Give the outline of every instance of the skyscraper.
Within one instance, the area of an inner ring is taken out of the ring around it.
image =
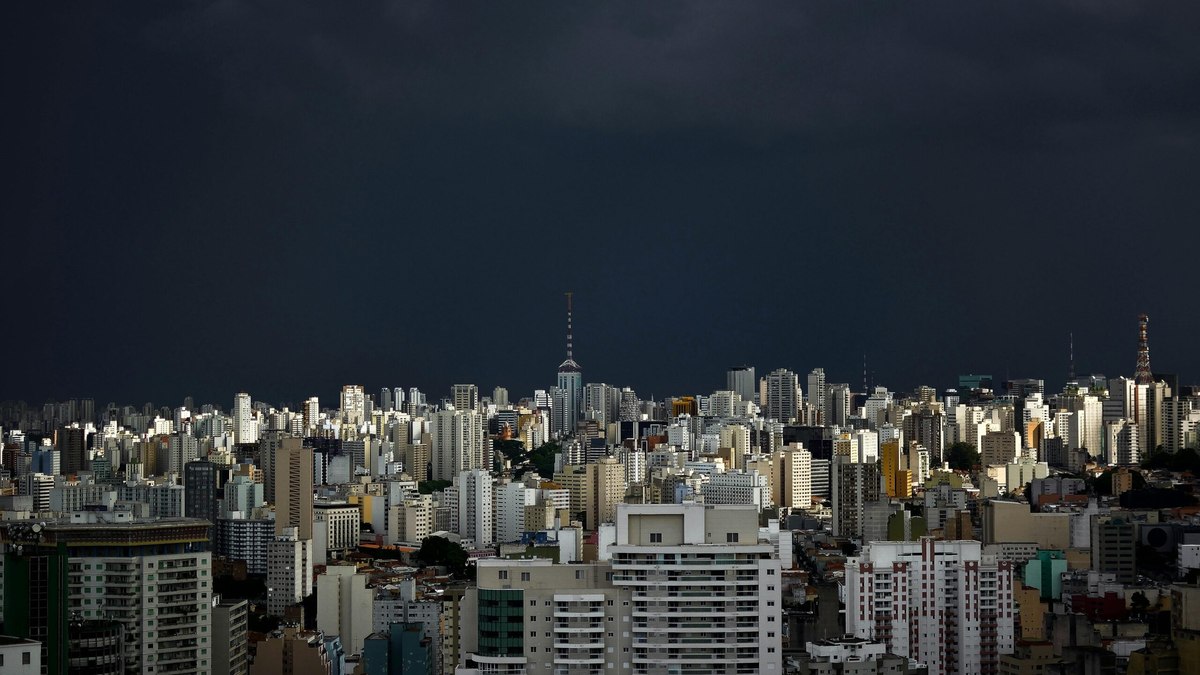
[[[726,374],[726,390],[738,393],[743,401],[758,401],[756,376],[754,366],[736,366],[730,368]]]
[[[366,403],[364,390],[361,385],[343,385],[340,404],[343,420],[348,424],[356,426],[362,424],[365,419]]]
[[[473,384],[455,384],[452,388],[452,398],[454,407],[459,410],[468,411],[478,411],[479,395],[478,386]]]
[[[274,469],[274,484],[276,504],[275,533],[280,536],[286,528],[295,528],[299,540],[311,540],[313,527],[313,452],[311,448],[303,447],[301,439],[289,437],[282,439],[275,456]]]
[[[484,453],[485,445],[483,419],[477,412],[460,410],[440,410],[432,415],[430,422],[430,435],[431,439],[430,460],[433,466],[433,480],[452,480],[462,471],[478,468],[486,468]]]
[[[881,495],[879,465],[844,461],[838,456],[831,467],[833,532],[834,536],[857,538],[862,536],[863,506],[868,503],[879,500]]]
[[[236,393],[233,410],[234,440],[238,444],[258,443],[258,426],[253,414],[251,396],[246,392]]]
[[[809,373],[807,380],[807,385],[809,408],[809,414],[808,423],[815,426],[826,425],[829,418],[827,405],[826,377],[823,368],[816,368]]]
[[[561,409],[557,408],[553,411],[557,424],[554,425],[562,435],[573,435],[577,424],[581,417],[583,397],[582,372],[580,366],[573,358],[572,293],[567,292],[567,304],[566,359],[558,366],[557,387],[561,392]]]
[[[216,465],[206,459],[199,459],[185,463],[183,472],[184,482],[184,509],[186,517],[203,519],[215,524],[218,513],[218,505],[216,484],[217,480]]]
[[[73,475],[88,469],[89,464],[85,444],[85,430],[77,426],[59,428],[56,434],[55,444],[59,454],[61,472],[66,475]]]
[[[797,374],[786,369],[778,369],[768,374],[765,379],[765,404],[764,415],[768,418],[784,424],[790,424],[795,421],[800,402],[800,392]]]
[[[938,541],[926,536],[917,542],[870,542],[859,556],[846,559],[846,631],[860,638],[885,642],[890,652],[925,663],[931,673],[997,673],[999,655],[1013,651],[1015,632],[1012,564],[984,554],[979,541]]]

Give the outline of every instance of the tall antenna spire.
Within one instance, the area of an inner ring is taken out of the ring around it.
[[[870,391],[868,387],[867,355],[864,352],[863,357],[863,390],[865,395],[870,395]]]
[[[582,368],[573,360],[573,334],[572,311],[572,302],[573,292],[568,291],[565,294],[567,301],[567,320],[566,343],[566,360],[559,367],[559,372],[579,372]]]
[[[1069,359],[1068,382],[1073,382],[1076,380],[1076,376],[1073,351],[1073,332],[1069,332]]]
[[[1150,365],[1150,359],[1148,343],[1148,315],[1142,314],[1138,316],[1139,328],[1139,333],[1137,363],[1135,374],[1135,384],[1152,384],[1154,380]]]
[[[573,360],[573,337],[572,314],[572,300],[573,292],[569,291],[565,293],[567,302],[567,321],[566,344],[566,352],[567,360]]]

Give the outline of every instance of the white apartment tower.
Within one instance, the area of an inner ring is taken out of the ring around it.
[[[250,394],[242,392],[235,395],[233,414],[234,438],[236,443],[258,443],[258,423],[254,416],[252,408],[252,400]]]
[[[808,509],[812,507],[812,455],[799,443],[786,445],[779,455],[778,470],[780,483],[779,489],[780,501],[778,506],[794,509]]]
[[[368,574],[357,574],[357,568],[353,565],[330,565],[325,572],[317,577],[316,587],[317,599],[317,628],[327,635],[339,635],[347,655],[361,654],[366,638],[373,632],[374,590],[367,587]]]
[[[484,449],[484,426],[482,417],[478,412],[451,409],[439,411],[433,414],[430,420],[431,449],[430,453],[434,480],[453,480],[460,472],[478,468],[485,468]]]
[[[297,528],[289,527],[271,541],[268,548],[267,586],[268,590],[268,612],[273,615],[282,616],[287,608],[300,602],[312,592],[313,552],[312,540],[299,538]]]
[[[495,492],[495,538],[498,543],[509,543],[518,541],[525,530],[525,507],[536,505],[539,492],[537,488],[529,487],[519,482],[509,482],[496,486]]]
[[[340,408],[344,422],[352,426],[362,425],[365,419],[365,395],[363,385],[344,385],[341,393]]]
[[[917,542],[873,542],[867,545],[860,556],[847,559],[845,589],[847,632],[861,638],[884,642],[890,652],[926,663],[931,673],[955,673],[959,675],[987,675],[997,673],[999,656],[1014,650],[1014,618],[1013,575],[1010,563],[982,553],[979,541],[941,541],[926,536]]]
[[[458,534],[467,539],[472,539],[477,547],[484,547],[495,543],[496,539],[493,519],[495,506],[493,496],[493,479],[489,472],[483,469],[474,469],[460,472],[454,481],[458,494]]]

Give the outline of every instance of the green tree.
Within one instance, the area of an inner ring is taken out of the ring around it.
[[[944,454],[951,469],[958,470],[971,470],[980,464],[980,455],[973,445],[965,442],[960,441],[951,444]]]
[[[444,566],[452,576],[463,576],[466,570],[469,557],[465,549],[459,544],[443,537],[431,536],[424,539],[414,557],[420,564],[428,566]]]
[[[553,442],[549,442],[533,450],[529,456],[529,461],[536,469],[541,477],[546,478],[551,477],[554,471],[555,457],[561,450],[560,444]]]
[[[515,439],[509,439],[507,440],[498,440],[493,443],[493,449],[499,452],[507,459],[515,465],[520,463],[526,459],[526,450],[523,442]]]
[[[435,492],[441,491],[452,485],[452,481],[440,480],[430,480],[426,481],[418,481],[418,490],[420,494],[431,494]]]

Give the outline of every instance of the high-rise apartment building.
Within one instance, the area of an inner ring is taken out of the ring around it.
[[[1114,573],[1118,583],[1131,583],[1137,580],[1138,574],[1136,563],[1137,533],[1137,525],[1125,514],[1115,512],[1108,514],[1092,514],[1090,523],[1091,533],[1091,569],[1098,572]]]
[[[217,483],[217,469],[216,465],[205,459],[192,461],[184,465],[183,477],[184,481],[184,515],[189,518],[200,518],[215,524],[218,514]]]
[[[327,634],[340,636],[343,647],[348,655],[360,654],[366,639],[373,631],[374,590],[366,585],[370,576],[358,573],[355,565],[331,565],[316,579],[317,607],[317,628]]]
[[[313,449],[303,446],[301,439],[288,437],[282,440],[275,456],[274,469],[274,477],[276,522],[275,535],[280,535],[288,528],[295,528],[299,539],[311,541],[313,526]]]
[[[776,545],[759,538],[757,512],[751,507],[689,504],[619,505],[600,563],[562,565],[543,559],[521,560],[485,559],[478,563],[478,589],[469,590],[476,612],[465,616],[460,654],[446,654],[481,672],[547,674],[564,672],[650,675],[655,673],[724,674],[782,673],[781,566]]]
[[[868,464],[846,461],[835,460],[831,467],[833,532],[834,536],[857,538],[862,536],[863,531],[862,524],[863,508],[865,504],[879,500],[881,496],[881,482],[878,464]]]
[[[457,496],[458,523],[457,532],[465,539],[470,539],[476,547],[484,547],[495,543],[493,484],[494,480],[489,471],[482,469],[471,469],[459,473],[454,480]]]
[[[758,401],[758,382],[755,376],[755,369],[751,366],[736,366],[730,368],[726,374],[726,390],[735,392],[745,401]]]
[[[767,418],[785,424],[791,424],[796,420],[802,398],[797,375],[793,372],[785,369],[778,369],[768,374],[764,380],[763,405],[763,415]]]
[[[778,454],[779,506],[794,509],[808,509],[812,507],[812,456],[800,443],[786,445]]]
[[[987,675],[998,673],[999,655],[1013,651],[1015,630],[1012,564],[982,553],[980,541],[939,541],[925,536],[918,542],[870,542],[859,556],[848,558],[846,565],[846,631],[854,636],[885,643],[888,651],[926,664],[931,672]]]
[[[340,400],[340,408],[343,422],[354,427],[360,425],[365,421],[366,409],[366,399],[363,385],[343,385]]]
[[[120,623],[125,633],[124,654],[125,673],[164,672],[206,675],[211,671],[211,557],[207,522],[193,519],[136,520],[127,512],[78,512],[59,522],[37,523],[36,540],[23,546],[47,553],[44,557],[24,550],[20,556],[6,558],[4,573],[6,626],[43,625],[52,655],[67,644],[66,619],[73,615],[86,621],[103,618]],[[18,564],[24,559],[43,559],[51,564],[41,567]],[[1,533],[7,544],[18,538],[10,526]],[[65,557],[66,570],[53,565]],[[65,665],[51,657],[45,663]]]
[[[251,396],[247,393],[242,392],[235,395],[232,414],[233,414],[234,439],[236,443],[241,444],[257,443],[259,436],[258,422],[254,415]]]
[[[246,675],[249,671],[248,648],[248,622],[249,604],[247,600],[226,599],[215,595],[212,606],[213,662],[212,674]]]
[[[478,411],[479,405],[479,393],[478,386],[473,384],[455,384],[452,388],[452,400],[454,408],[458,410],[469,411]]]
[[[487,468],[484,455],[485,443],[485,431],[483,417],[475,411],[454,410],[440,410],[433,414],[430,420],[430,460],[433,470],[432,480],[453,480],[460,472],[478,468]]]
[[[90,462],[87,455],[85,430],[77,426],[59,428],[55,433],[55,447],[59,455],[61,472],[66,475],[75,475],[82,471],[88,470]]]
[[[823,368],[816,368],[808,374],[807,385],[809,412],[807,421],[809,425],[819,426],[828,424],[826,377]]]
[[[270,614],[277,616],[283,616],[289,607],[300,603],[312,593],[313,561],[313,547],[311,539],[300,539],[297,527],[285,527],[270,543],[268,548],[267,581],[267,607]]]

